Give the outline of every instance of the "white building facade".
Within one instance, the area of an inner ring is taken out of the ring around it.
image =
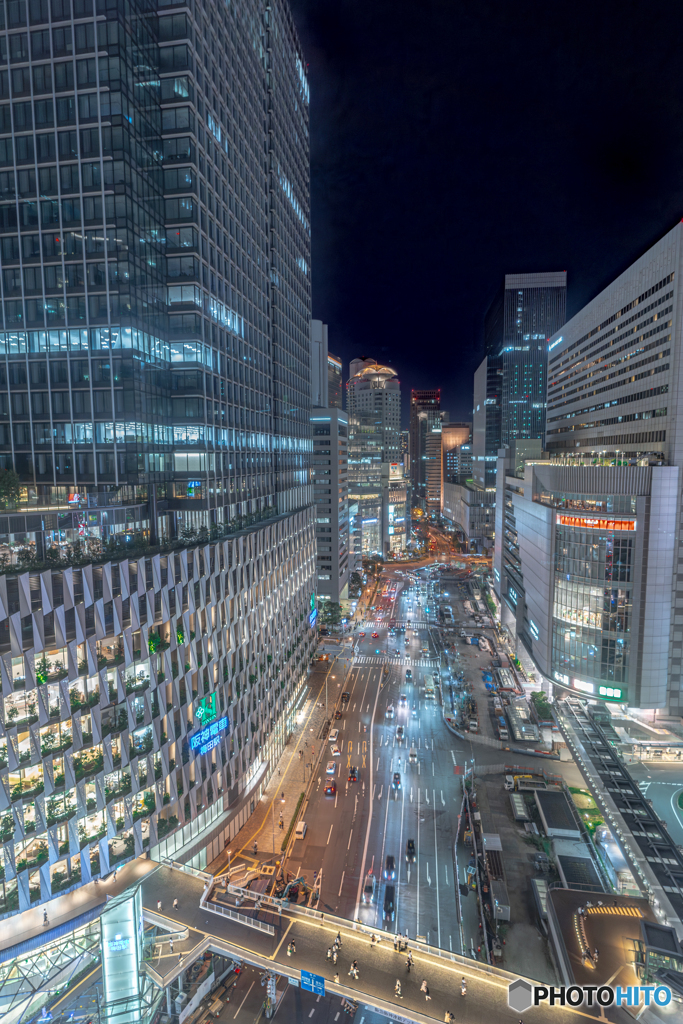
[[[558,686],[637,707],[663,709],[674,716],[682,714],[681,665],[683,650],[683,538],[681,516],[681,467],[683,463],[683,432],[679,402],[683,389],[681,358],[681,250],[683,227],[680,223],[550,338],[545,461],[527,462],[523,475],[508,449],[499,460],[496,511],[495,587],[515,620],[517,631],[541,671]]]

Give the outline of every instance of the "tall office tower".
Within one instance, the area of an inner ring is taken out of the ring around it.
[[[338,357],[328,352],[328,403],[329,407],[342,409],[343,404],[343,397],[342,360]]]
[[[566,272],[545,272],[526,274],[506,274],[503,285],[485,316],[485,354],[502,359],[503,379],[501,415],[502,444],[510,445],[517,439],[542,438],[544,433],[547,374],[547,340],[564,325],[566,314]]]
[[[4,327],[0,333],[2,448],[0,539],[1,792],[3,861],[0,914],[28,910],[145,852],[202,865],[232,838],[253,809],[288,737],[296,696],[306,677],[315,607],[314,519],[310,479],[308,84],[289,10],[283,1],[215,5],[207,0],[173,10],[121,0],[58,2],[14,4],[1,50],[13,68],[0,72],[0,129],[0,244]],[[72,955],[85,956],[94,931],[79,920]],[[68,970],[62,954],[44,962]]]
[[[420,422],[420,412],[430,413],[431,417],[427,422],[429,430],[435,421],[435,416],[440,410],[440,389],[425,389],[419,390],[413,389],[411,393],[409,429],[409,459],[413,501],[416,505],[420,505],[424,509],[426,481],[424,459],[424,441],[426,436],[425,421]]]
[[[358,513],[350,528],[362,537],[354,541],[354,550],[361,551],[363,555],[387,553],[401,543],[401,534],[393,530],[389,533],[389,504],[400,504],[400,500],[389,502],[388,491],[391,478],[394,495],[399,490],[396,467],[400,464],[399,442],[401,401],[399,381],[394,371],[369,359],[352,359],[347,387],[347,409],[349,420],[349,501],[358,503]]]
[[[320,320],[313,319],[310,323],[310,364],[311,396],[310,403],[312,407],[327,408],[329,404],[329,385],[328,364],[329,360],[328,347],[328,326]]]
[[[683,601],[683,518],[682,511],[683,443],[679,429],[683,392],[678,369],[681,342],[680,283],[683,272],[683,224],[679,224],[562,327],[550,340],[545,462],[537,454],[523,466],[511,448],[499,461],[494,579],[501,597],[514,619],[516,630],[540,669],[555,685],[603,700],[683,714],[681,605]]]
[[[399,454],[400,458],[403,463],[406,474],[409,472],[409,430],[401,430],[399,438]]]
[[[474,380],[473,433],[473,477],[475,485],[481,488],[495,488],[496,463],[498,451],[501,445],[501,420],[503,372],[501,360],[494,356],[486,356],[475,372]]]
[[[445,483],[461,483],[472,476],[472,423],[442,423],[441,438],[441,474],[442,488]]]
[[[316,512],[316,536],[317,546],[316,563],[319,598],[339,602],[348,596],[349,563],[349,523],[347,471],[348,467],[348,418],[338,406],[333,406],[330,400],[329,356],[327,344],[328,338],[327,325],[313,319],[311,326],[311,418],[313,441],[313,455],[312,466],[313,496]],[[337,388],[341,399],[341,363],[338,381],[333,377],[333,386]]]

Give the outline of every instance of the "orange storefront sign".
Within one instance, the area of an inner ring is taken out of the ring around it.
[[[595,529],[614,531],[636,531],[636,520],[620,520],[604,518],[591,518],[567,515],[558,513],[556,521],[558,525],[563,525],[582,528]]]

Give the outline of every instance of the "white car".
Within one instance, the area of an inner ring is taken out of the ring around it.
[[[339,730],[335,728],[330,733],[328,739],[330,743],[336,744],[338,740],[339,736]]]
[[[331,776],[336,775],[336,762],[332,761],[327,763],[326,770],[326,775]]]
[[[341,748],[338,746],[334,746],[331,751],[331,755],[334,757],[340,757],[341,755]]]

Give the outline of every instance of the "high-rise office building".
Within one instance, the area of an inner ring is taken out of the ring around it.
[[[343,405],[343,374],[342,360],[328,351],[328,407],[341,409]]]
[[[485,355],[502,360],[502,386],[501,421],[502,444],[510,445],[517,439],[542,438],[545,430],[545,411],[547,376],[547,340],[562,327],[566,317],[566,272],[545,272],[525,274],[506,274],[503,284],[485,316]]]
[[[442,445],[441,452],[441,474],[442,488],[445,483],[464,483],[472,474],[472,423],[442,423],[441,436]]]
[[[681,344],[679,291],[683,265],[683,225],[679,224],[550,337],[546,454],[537,452],[525,463],[511,447],[499,459],[496,507],[495,585],[520,637],[540,670],[555,686],[607,701],[683,714],[683,635],[679,605],[683,605],[683,533],[681,490],[683,447],[677,427],[683,393],[677,370]]]
[[[202,865],[229,841],[251,813],[287,739],[297,693],[305,681],[315,622],[314,518],[310,478],[310,233],[308,162],[308,88],[305,64],[286,3],[214,5],[205,0],[173,11],[130,1],[14,4],[2,52],[11,55],[12,71],[0,69],[0,254],[2,285],[0,432],[2,467],[0,646],[3,690],[0,789],[7,797],[0,824],[4,871],[0,884],[0,916],[38,906],[144,852]]]
[[[316,563],[319,599],[338,602],[348,596],[349,562],[349,523],[347,471],[348,467],[348,417],[341,409],[330,402],[330,388],[328,340],[328,327],[320,321],[312,320],[311,325],[311,415],[313,453],[312,468],[313,496],[316,513]],[[341,363],[339,378],[333,377],[332,382],[340,400]]]
[[[369,359],[352,359],[347,387],[347,410],[349,418],[349,502],[357,504],[357,513],[350,527],[355,534],[353,549],[363,555],[395,553],[405,548],[408,538],[407,487],[403,477],[399,443],[401,402],[400,384],[394,371]]]
[[[413,389],[411,392],[409,430],[409,452],[410,476],[412,487],[412,499],[414,504],[424,509],[426,494],[426,475],[424,446],[427,434],[437,420],[437,415],[440,411],[440,389]],[[425,413],[427,417],[420,418],[420,413]]]

